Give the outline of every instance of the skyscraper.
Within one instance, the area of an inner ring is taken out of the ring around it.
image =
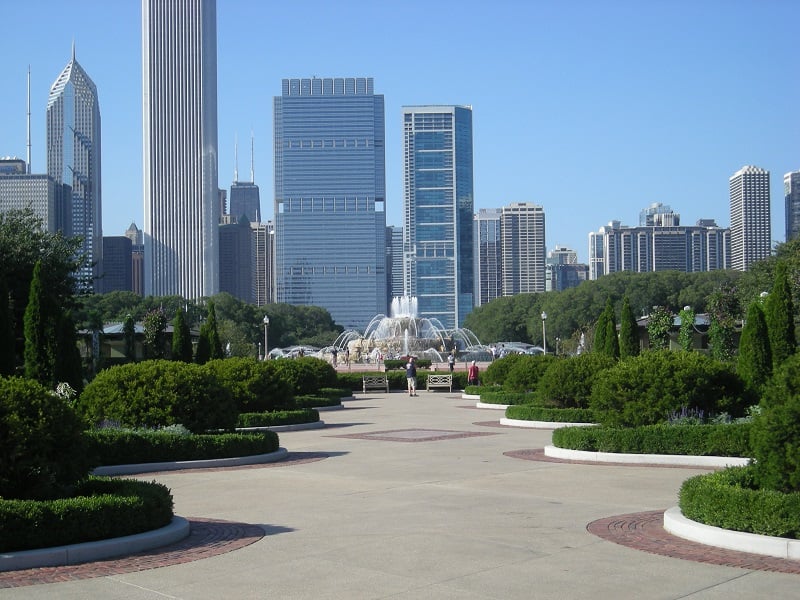
[[[234,219],[238,219],[243,216],[247,217],[248,221],[252,223],[257,223],[262,221],[262,217],[260,205],[260,195],[259,188],[254,181],[254,160],[253,141],[251,137],[251,157],[250,180],[246,182],[240,181],[238,175],[238,146],[236,151],[234,180],[230,188],[229,213]]]
[[[273,276],[274,242],[274,224],[270,221],[259,223],[251,223],[251,243],[252,285],[251,302],[259,306],[274,302],[274,280]]]
[[[143,58],[143,141],[145,274],[147,295],[180,295],[190,300],[216,294],[219,288],[218,251],[219,196],[217,165],[217,97],[216,0],[142,0]]]
[[[386,290],[385,146],[384,97],[373,92],[373,78],[283,79],[282,94],[274,99],[276,301],[299,305],[316,305],[326,308],[337,323],[347,328],[363,329],[376,314],[385,312],[387,305]]]
[[[730,198],[731,244],[731,269],[747,271],[752,263],[769,257],[771,252],[770,205],[769,171],[753,166],[745,166],[729,178]]]
[[[447,330],[460,326],[474,306],[473,225],[473,177],[472,108],[467,106],[403,106],[404,150],[404,284],[406,295],[417,297],[419,316],[438,319]]]
[[[530,203],[513,203],[502,208],[501,216],[503,271],[503,294],[507,296],[522,293],[545,292],[545,267],[546,255],[545,232],[545,214],[542,206]]]
[[[786,232],[785,241],[789,241],[800,235],[800,170],[784,174],[785,217],[785,224]]]
[[[396,297],[400,297],[404,295],[403,281],[403,228],[400,226],[387,226],[386,232],[387,240],[387,298],[390,303],[392,298]]]
[[[219,262],[220,266],[219,283],[220,292],[226,292],[246,303],[252,302],[253,275],[252,256],[252,238],[250,221],[244,216],[238,218],[231,215],[225,215],[219,226]]]
[[[502,258],[501,209],[494,208],[490,209],[480,209],[478,214],[474,216],[474,241],[475,245],[474,260],[475,305],[480,306],[502,296],[502,277],[503,273]]]
[[[47,174],[60,184],[71,186],[72,194],[69,208],[71,229],[63,231],[66,235],[79,236],[83,239],[81,253],[88,258],[79,275],[83,287],[99,292],[102,288],[99,279],[103,272],[102,261],[103,246],[101,200],[101,124],[98,97],[96,86],[76,60],[74,43],[71,59],[51,87],[48,101],[46,122],[47,140]]]
[[[133,221],[124,234],[131,240],[132,245],[131,250],[132,274],[132,291],[138,295],[143,296],[145,287],[144,280],[144,255],[143,234]]]

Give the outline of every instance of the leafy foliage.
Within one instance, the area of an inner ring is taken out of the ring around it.
[[[694,329],[696,316],[694,310],[690,307],[684,307],[678,314],[680,321],[680,326],[678,338],[678,344],[682,351],[693,351],[694,347]]]
[[[281,377],[281,370],[276,361],[258,361],[252,358],[231,357],[226,359],[209,361],[203,368],[214,376],[219,383],[228,389],[239,412],[264,412],[294,407],[294,391],[292,382]]]
[[[697,408],[708,414],[726,412],[734,416],[740,416],[750,399],[746,393],[744,384],[729,366],[699,353],[690,353],[663,351],[648,351],[637,357],[626,360],[601,373],[593,389],[590,404],[600,422],[606,425],[629,426],[639,426],[664,422],[670,413],[684,407]]]
[[[321,388],[337,387],[337,372],[327,361],[312,357],[304,357],[294,359],[281,359],[267,362],[274,370],[275,376],[289,383],[293,388],[295,395],[313,395],[318,393]]]
[[[736,295],[736,290],[730,285],[723,285],[711,295],[708,301],[708,312],[710,317],[709,336],[709,343],[712,356],[718,360],[725,361],[731,360],[735,349],[734,337],[736,322],[741,317],[741,307]]]
[[[796,351],[796,344],[793,301],[788,279],[786,262],[780,260],[776,266],[773,286],[765,301],[765,315],[774,369],[778,367],[790,356]]]
[[[800,492],[800,355],[792,355],[774,374],[771,382],[767,387],[761,402],[761,413],[754,419],[751,439],[756,463],[756,479],[761,487],[784,492]]]
[[[674,323],[672,314],[666,307],[660,306],[654,306],[649,316],[647,327],[650,348],[653,350],[663,350],[669,348],[670,332]]]
[[[507,378],[509,373],[519,361],[523,360],[523,355],[511,354],[495,360],[488,366],[482,379],[484,385],[503,385]]]
[[[631,307],[629,297],[626,295],[623,300],[620,319],[619,340],[619,354],[620,358],[626,358],[639,355],[640,350],[640,345],[638,333],[638,325],[633,311]]]
[[[15,370],[15,344],[13,320],[13,315],[9,302],[9,291],[4,277],[0,273],[0,376],[5,376],[12,375]]]
[[[179,308],[176,313],[173,322],[172,351],[172,359],[184,362],[192,362],[193,354],[190,330],[189,326],[186,321],[184,310]]]
[[[135,323],[133,318],[129,313],[125,318],[123,325],[124,348],[125,356],[132,361],[136,359],[135,344]]]
[[[59,496],[86,476],[90,467],[82,441],[83,424],[65,400],[50,392],[35,381],[14,377],[0,379],[0,498],[28,498],[41,499]]]
[[[113,367],[99,373],[97,377],[87,385],[78,403],[79,411],[93,424],[99,424],[108,419],[126,427],[158,427],[180,423],[193,432],[200,433],[208,430],[231,429],[235,426],[237,411],[229,390],[220,384],[212,374],[197,365],[163,360],[152,360]]]
[[[559,360],[551,363],[538,381],[537,397],[544,406],[552,406],[564,408],[586,408],[589,404],[592,388],[600,373],[610,368],[616,364],[615,360],[605,354],[592,352]]]
[[[153,359],[164,358],[164,333],[166,328],[167,320],[164,310],[159,307],[148,312],[143,318],[145,352],[147,357]]]
[[[520,355],[520,358],[516,360],[503,381],[503,390],[511,392],[527,392],[536,390],[540,379],[543,374],[552,363],[561,360],[550,354],[546,355]]]
[[[748,385],[755,391],[760,392],[772,373],[773,362],[765,317],[759,302],[750,303],[746,321],[741,334],[737,359],[737,372]]]

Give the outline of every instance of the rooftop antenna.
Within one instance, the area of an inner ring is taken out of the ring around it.
[[[238,176],[238,134],[235,134],[235,159],[234,178],[234,182],[238,182],[239,181]]]
[[[30,65],[28,66],[27,85],[27,155],[26,159],[27,165],[26,170],[27,174],[31,174],[31,133],[30,129],[31,125],[30,96]]]
[[[252,129],[251,131],[251,167],[250,171],[251,177],[251,183],[254,184],[254,135]]]

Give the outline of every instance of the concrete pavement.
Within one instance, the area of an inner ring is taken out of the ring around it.
[[[401,393],[358,395],[343,410],[325,413],[325,429],[280,433],[281,444],[291,455],[283,464],[138,475],[171,487],[178,515],[247,532],[248,540],[226,547],[213,533],[187,550],[150,557],[145,566],[123,567],[94,563],[83,572],[61,572],[62,582],[0,589],[0,599],[11,598],[250,598],[399,599],[660,598],[797,598],[800,585],[799,575],[703,563],[657,554],[659,542],[648,552],[609,541],[586,530],[590,523],[600,522],[605,530],[637,520],[629,516],[674,507],[682,480],[705,471],[695,469],[572,464],[550,460],[523,460],[521,450],[540,449],[551,442],[549,431],[500,427],[497,411],[480,410],[457,394],[421,392],[413,398]],[[17,573],[17,586],[22,583],[36,574]]]

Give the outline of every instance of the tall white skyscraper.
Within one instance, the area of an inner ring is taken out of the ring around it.
[[[507,296],[523,293],[544,292],[546,271],[545,214],[542,206],[529,203],[513,203],[502,208],[501,219],[503,270],[503,294]]]
[[[101,126],[98,96],[96,86],[76,60],[74,44],[71,59],[51,87],[47,108],[47,173],[56,183],[70,185],[72,192],[66,207],[67,214],[65,235],[80,236],[83,240],[81,251],[87,258],[87,262],[80,271],[81,287],[88,290],[100,291],[100,277],[103,273],[102,260],[101,162]]]
[[[143,126],[145,281],[146,295],[180,295],[190,300],[217,294],[219,287],[218,244],[219,202],[217,149],[217,83],[216,0],[142,0],[143,96]]]
[[[501,208],[491,208],[489,209],[481,209],[474,217],[474,267],[475,305],[480,306],[502,296],[502,278],[503,274],[502,261]]]
[[[769,257],[771,252],[771,239],[769,171],[755,166],[745,166],[729,178],[730,194],[731,252],[731,269],[747,271],[752,263]]]
[[[800,235],[800,171],[795,171],[784,174],[785,221],[786,243]]]

